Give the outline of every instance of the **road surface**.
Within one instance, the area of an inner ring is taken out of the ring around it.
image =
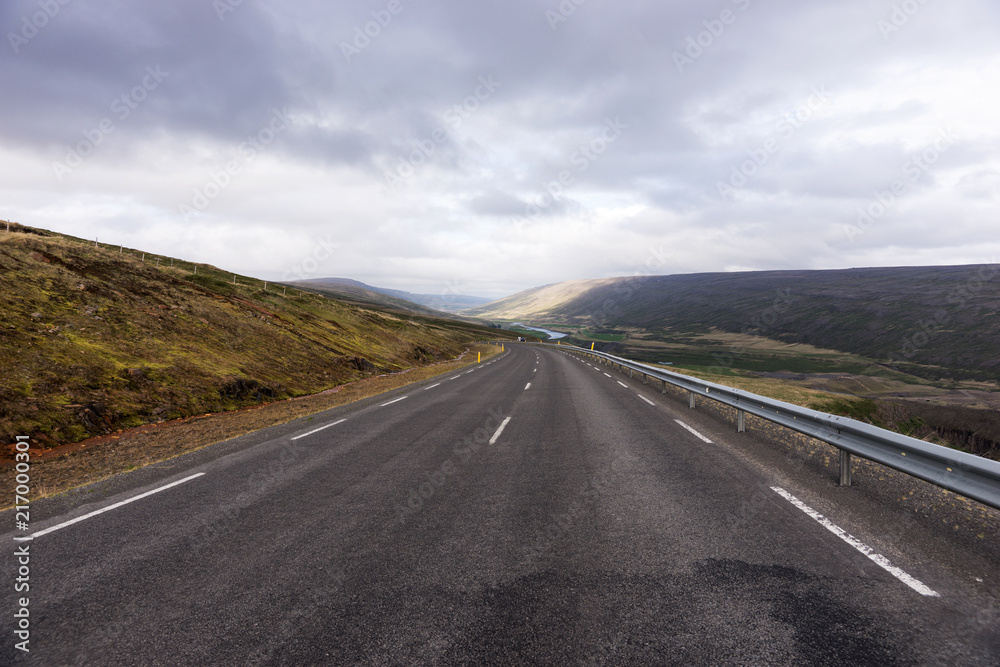
[[[640,383],[550,346],[515,345],[488,363],[211,447],[32,507],[32,541],[15,542],[18,532],[3,534],[10,551],[30,545],[30,654],[14,649],[16,558],[5,557],[3,663],[56,665],[555,664],[756,664],[996,664],[1000,659],[997,534],[983,535],[984,548],[966,554],[932,518],[900,524],[900,509],[874,505],[875,490],[838,488],[818,473],[770,450],[765,437],[733,433],[728,425]]]

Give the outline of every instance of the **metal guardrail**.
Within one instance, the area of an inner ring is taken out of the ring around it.
[[[665,392],[667,383],[689,391],[689,407],[695,408],[696,396],[703,396],[737,409],[737,432],[745,431],[745,412],[830,444],[840,450],[840,484],[851,484],[850,455],[856,455],[876,462],[1000,510],[1000,462],[994,461],[897,433],[846,417],[832,415],[718,384],[675,373],[601,352],[568,345],[559,345],[565,350],[590,356],[608,364],[661,381]]]

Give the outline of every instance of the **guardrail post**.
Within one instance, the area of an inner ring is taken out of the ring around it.
[[[851,453],[840,448],[840,486],[851,486]]]
[[[667,393],[667,384],[666,380],[661,380],[662,386],[661,391],[662,395]]]
[[[689,408],[694,409],[695,407],[695,393],[691,391],[689,391]]]
[[[741,409],[738,409],[737,420],[737,432],[741,433],[745,432],[745,411]]]

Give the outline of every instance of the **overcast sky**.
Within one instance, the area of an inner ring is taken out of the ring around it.
[[[3,0],[0,7],[5,43],[0,50],[0,218],[199,261],[263,278],[339,276],[410,291],[498,296],[560,280],[654,273],[1000,262],[1000,4],[994,0],[819,1],[459,0]]]

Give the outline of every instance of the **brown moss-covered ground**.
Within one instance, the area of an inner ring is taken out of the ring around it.
[[[35,448],[31,453],[32,500],[53,495],[149,464],[166,460],[218,442],[346,404],[477,363],[477,353],[481,352],[484,361],[498,352],[498,348],[487,345],[477,345],[468,349],[457,359],[396,373],[358,380],[318,394],[283,400],[216,414],[206,414],[145,425],[46,450]],[[14,488],[14,470],[8,461],[2,474],[6,488]]]
[[[370,376],[397,372],[457,357],[470,342],[495,337],[498,331],[466,321],[430,317],[402,310],[342,301],[226,272],[212,266],[91,242],[17,224],[0,227],[0,443],[11,444],[16,436],[27,435],[42,447],[53,448],[145,424],[231,410],[316,393]],[[10,455],[4,446],[0,460]]]

